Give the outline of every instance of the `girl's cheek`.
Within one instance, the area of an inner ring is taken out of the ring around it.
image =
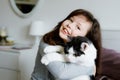
[[[64,23],[60,26],[65,26],[67,24],[65,23]]]
[[[77,36],[81,36],[79,35],[81,34],[76,31],[74,31],[71,36],[76,37]]]
[[[67,20],[63,22],[63,25],[68,25],[69,24],[69,20],[68,22]]]

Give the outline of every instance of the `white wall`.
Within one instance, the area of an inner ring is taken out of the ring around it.
[[[119,20],[120,22],[120,15],[119,17],[120,11],[120,0],[43,0],[42,6],[38,7],[38,10],[31,16],[27,18],[22,18],[15,14],[12,9],[10,5],[9,0],[0,0],[0,27],[5,26],[7,27],[8,31],[10,36],[14,38],[16,42],[30,43],[33,39],[35,37],[29,36],[29,26],[31,22],[32,21],[36,20],[40,20],[45,21],[46,25],[45,24],[44,30],[45,28],[47,32],[48,31],[54,27],[58,22],[64,18],[73,10],[78,8],[82,8],[87,9],[93,13],[97,18],[100,22],[102,29],[113,30],[120,30],[120,25]],[[115,36],[117,36],[116,34]]]
[[[120,36],[119,36],[120,34],[120,30],[102,30],[102,37],[103,47],[106,48],[113,49],[120,52]]]

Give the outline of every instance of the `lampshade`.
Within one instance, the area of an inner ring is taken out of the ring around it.
[[[44,35],[45,31],[44,30],[44,22],[40,21],[35,21],[31,23],[30,30],[29,34],[36,37],[35,38],[34,46],[38,46],[39,45],[40,37],[40,36]]]
[[[44,26],[44,22],[42,21],[36,21],[32,22],[30,29],[30,35],[36,36],[40,36],[44,34],[44,29],[43,31]]]

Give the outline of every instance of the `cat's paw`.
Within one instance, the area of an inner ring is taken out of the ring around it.
[[[41,60],[41,63],[47,65],[49,64],[49,59],[48,61],[47,56],[43,56]]]
[[[44,51],[45,53],[58,52],[63,52],[63,50],[64,50],[62,46],[56,45],[58,46],[49,46],[45,47]]]

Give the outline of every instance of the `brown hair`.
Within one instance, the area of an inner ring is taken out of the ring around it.
[[[59,29],[61,26],[62,22],[63,22],[68,19],[69,19],[74,16],[82,15],[85,16],[88,21],[92,23],[92,27],[88,33],[87,33],[86,37],[88,37],[93,43],[97,50],[97,57],[96,61],[97,73],[95,74],[100,74],[100,60],[101,46],[102,46],[101,43],[101,35],[100,24],[99,23],[89,11],[82,9],[79,9],[72,11],[65,19],[58,23],[58,25],[56,25],[56,27],[51,31],[44,35],[43,38],[44,42],[45,42],[51,45],[59,45],[64,43],[62,39],[60,38],[59,33]]]

